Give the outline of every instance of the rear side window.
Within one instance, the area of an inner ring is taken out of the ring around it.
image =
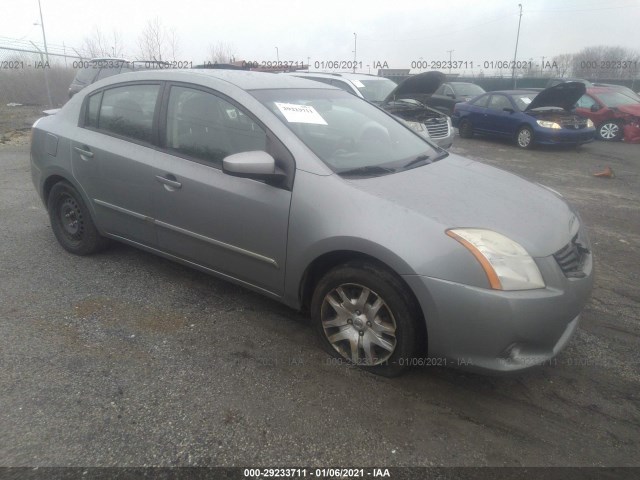
[[[86,120],[85,125],[90,127],[97,128],[98,126],[98,116],[100,107],[100,103],[102,99],[102,92],[98,92],[100,93],[95,94],[90,97],[87,105],[87,109]]]
[[[475,101],[471,103],[479,107],[486,107],[489,99],[489,95],[485,95],[485,96],[479,98]]]
[[[168,107],[166,138],[166,146],[172,150],[205,161],[215,167],[221,168],[223,158],[231,154],[258,150],[263,151],[267,149],[267,133],[238,107],[213,94],[194,89],[174,86],[170,91]]]
[[[151,142],[153,130],[153,120],[158,94],[160,89],[160,85],[129,85],[110,89],[104,91],[99,113],[97,128],[102,130],[145,142]],[[91,104],[88,109],[91,111]]]
[[[489,108],[496,110],[501,110],[504,108],[513,108],[512,104],[506,96],[502,95],[492,95],[489,104]]]

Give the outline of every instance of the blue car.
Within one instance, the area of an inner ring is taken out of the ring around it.
[[[470,138],[475,134],[497,136],[513,139],[518,147],[528,149],[537,144],[554,145],[579,145],[593,141],[596,133],[593,122],[573,112],[576,103],[586,90],[585,84],[578,82],[567,82],[540,91],[528,90],[495,91],[483,94],[467,102],[455,104],[451,123],[457,128],[461,137]]]

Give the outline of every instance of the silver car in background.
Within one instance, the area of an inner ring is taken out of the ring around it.
[[[447,77],[439,72],[426,72],[411,76],[398,84],[387,78],[373,75],[357,73],[326,73],[298,71],[282,74],[296,76],[332,85],[373,103],[403,121],[412,129],[422,136],[434,142],[437,146],[447,149],[452,146],[455,133],[450,117],[444,113],[428,106],[420,101],[424,97],[429,97],[441,84]],[[413,94],[417,98],[410,98]]]
[[[192,70],[128,73],[104,79],[80,91],[56,115],[39,119],[33,126],[31,152],[32,180],[48,211],[53,231],[60,244],[71,253],[86,255],[102,250],[110,239],[120,241],[248,287],[297,309],[308,309],[325,348],[338,359],[384,375],[396,375],[409,365],[454,365],[489,371],[514,371],[538,365],[554,357],[574,333],[593,284],[592,256],[585,229],[577,213],[555,192],[505,172],[440,150],[383,110],[341,89],[290,76],[240,71]]]

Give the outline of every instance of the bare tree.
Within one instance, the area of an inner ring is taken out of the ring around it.
[[[219,41],[214,45],[210,45],[209,50],[209,55],[207,60],[213,63],[230,63],[235,61],[235,47],[231,44],[223,41]]]
[[[138,54],[141,60],[155,60],[160,61],[175,60],[179,50],[179,42],[175,29],[169,29],[163,25],[159,18],[155,17],[153,20],[149,20],[138,39],[138,45],[139,49]]]
[[[599,46],[587,47],[574,55],[574,66],[573,71],[574,75],[585,78],[598,80],[609,79],[626,79],[633,78],[637,75],[640,64],[640,51],[619,46],[607,46],[601,45]]]
[[[552,71],[554,76],[560,77],[571,76],[573,71],[574,60],[574,54],[567,53],[554,56],[551,61],[552,65]]]
[[[121,34],[117,31],[113,29],[111,36],[106,35],[95,25],[93,30],[89,36],[84,37],[83,43],[81,49],[84,54],[91,58],[102,57],[123,57],[125,49]]]

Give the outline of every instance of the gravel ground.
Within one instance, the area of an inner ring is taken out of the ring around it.
[[[236,286],[117,243],[103,254],[82,258],[67,254],[55,241],[45,211],[31,184],[27,142],[0,144],[0,378],[0,466],[254,466],[258,465],[375,466],[640,466],[639,352],[640,318],[639,268],[640,262],[640,146],[596,143],[578,149],[520,151],[505,142],[457,138],[453,151],[514,172],[558,190],[579,209],[590,230],[597,262],[596,286],[576,335],[554,364],[515,376],[491,377],[442,368],[416,369],[397,379],[379,378],[352,368],[332,366],[318,346],[307,318],[277,303]],[[616,175],[610,180],[591,176],[608,165]]]

